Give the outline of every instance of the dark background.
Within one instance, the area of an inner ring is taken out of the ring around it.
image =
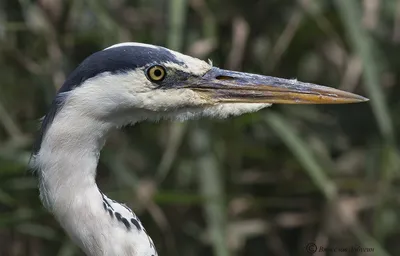
[[[344,105],[276,105],[260,112],[226,120],[204,120],[181,123],[161,122],[157,124],[143,123],[112,134],[103,151],[98,169],[98,184],[111,198],[126,202],[138,215],[156,244],[160,255],[214,255],[218,256],[307,255],[306,246],[312,241],[317,247],[342,248],[374,248],[372,255],[400,255],[399,176],[400,172],[399,141],[396,136],[400,128],[400,93],[399,78],[400,56],[400,1],[390,0],[297,0],[187,0],[164,1],[160,0],[90,0],[86,1],[40,0],[1,0],[0,5],[0,255],[49,255],[66,256],[83,254],[70,241],[53,217],[44,210],[38,198],[37,185],[27,166],[40,118],[45,114],[56,91],[70,72],[88,55],[115,43],[133,41],[162,45],[204,59],[211,58],[215,66],[288,78],[325,85],[357,93],[370,98],[368,103]],[[339,255],[364,255],[358,251]]]

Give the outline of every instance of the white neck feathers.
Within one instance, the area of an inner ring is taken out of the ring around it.
[[[65,106],[56,116],[45,135],[39,152],[34,158],[34,163],[39,175],[40,189],[41,198],[44,204],[55,216],[73,240],[84,250],[87,255],[107,256],[156,256],[157,254],[151,240],[147,235],[142,225],[133,212],[116,202],[109,199],[100,192],[95,182],[96,172],[100,151],[105,141],[106,134],[113,128],[110,124],[83,115],[73,109]]]

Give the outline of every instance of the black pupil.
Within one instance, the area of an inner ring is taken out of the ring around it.
[[[160,77],[162,74],[161,70],[160,69],[156,69],[154,72],[154,74],[156,77]]]

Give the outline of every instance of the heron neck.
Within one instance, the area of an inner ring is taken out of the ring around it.
[[[100,154],[108,133],[112,127],[110,124],[88,117],[77,114],[77,116],[73,116],[74,113],[65,114],[61,112],[54,120],[52,124],[46,133],[37,158],[39,165],[41,182],[46,188],[40,192],[47,192],[58,196],[50,203],[54,203],[63,195],[78,194],[84,190],[93,189],[98,189],[95,180],[98,161]]]
[[[103,208],[102,202],[102,196],[95,181],[97,165],[101,149],[108,133],[113,128],[110,124],[88,117],[83,116],[73,112],[65,113],[61,111],[56,117],[46,133],[39,152],[35,160],[38,167],[41,198],[44,204],[55,216],[73,239],[89,254],[101,246],[101,234],[97,234],[102,230],[107,230],[110,220]],[[103,255],[97,252],[97,255]]]
[[[82,115],[82,111],[69,110],[63,109],[55,118],[45,135],[40,150],[35,159],[35,163],[39,170],[40,192],[43,203],[55,216],[72,239],[84,250],[87,255],[95,256],[132,256],[151,255],[158,256],[151,239],[147,234],[140,221],[130,209],[108,198],[100,192],[95,181],[96,171],[100,153],[109,131],[115,126],[104,121]]]

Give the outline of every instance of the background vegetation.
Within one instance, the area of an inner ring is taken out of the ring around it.
[[[257,113],[227,120],[205,120],[182,123],[163,122],[156,124],[145,123],[113,133],[101,155],[98,179],[99,186],[112,198],[126,202],[139,216],[154,240],[160,255],[249,255],[309,255],[305,249],[309,242],[332,248],[363,247],[374,248],[374,255],[400,255],[399,161],[400,100],[399,72],[400,62],[400,2],[393,0],[300,0],[296,1],[280,0],[97,0],[78,1],[56,0],[1,0],[0,5],[0,255],[52,255],[65,256],[82,254],[70,241],[58,224],[43,208],[38,198],[37,185],[27,166],[39,119],[45,114],[55,93],[67,75],[89,54],[118,42],[133,41],[163,45],[203,59],[210,58],[219,67],[271,75],[331,86],[367,96],[372,100],[365,104],[322,106],[277,105]],[[364,255],[359,252],[340,255]]]

